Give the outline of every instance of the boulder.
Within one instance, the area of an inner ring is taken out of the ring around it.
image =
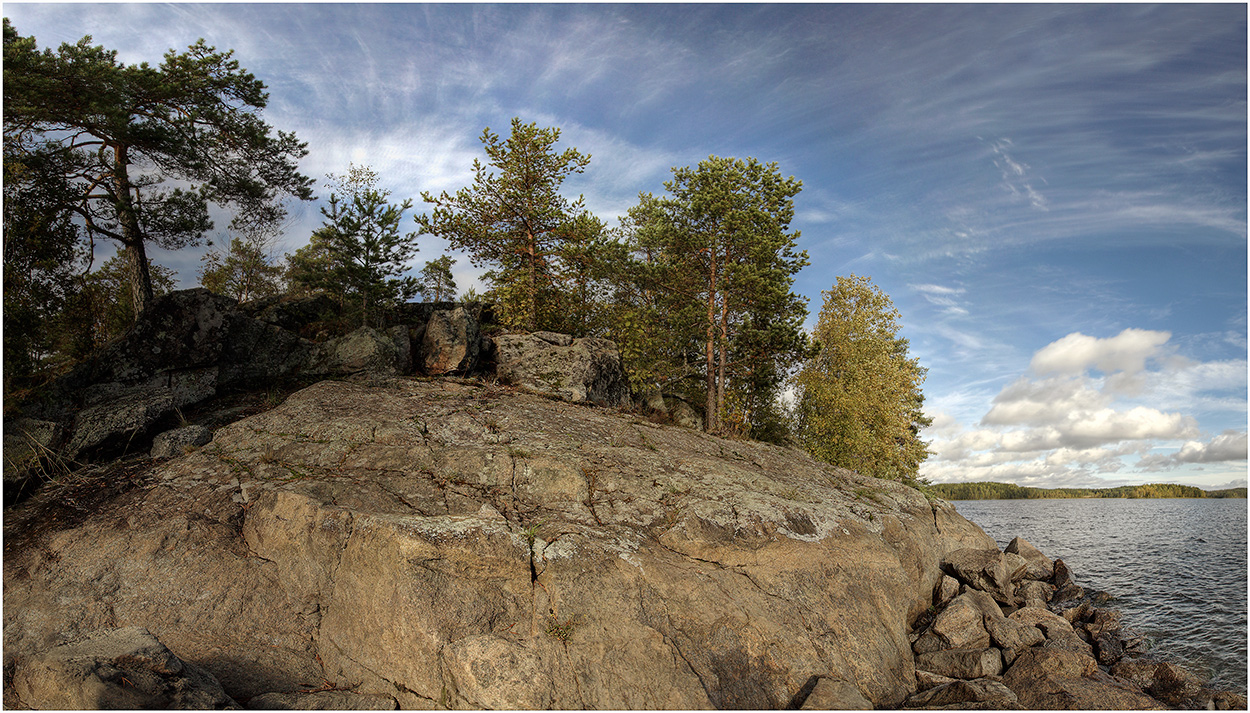
[[[959,679],[954,679],[947,676],[943,676],[921,669],[916,669],[917,690],[921,691],[954,682]]]
[[[848,681],[821,677],[800,708],[804,710],[872,710],[874,707],[871,701],[864,697],[856,685]]]
[[[1019,586],[1016,593],[1022,607],[1036,607],[1045,609],[1055,589],[1053,585],[1046,582],[1026,579]]]
[[[946,649],[981,649],[990,646],[990,636],[985,627],[985,617],[981,610],[972,600],[970,596],[973,592],[955,598],[936,618],[931,626],[917,641],[912,648],[918,654],[929,653]]]
[[[477,365],[481,352],[481,335],[478,321],[462,306],[458,305],[453,308],[434,310],[426,323],[416,361],[425,375],[461,374],[469,372]]]
[[[715,437],[495,385],[393,379],[368,385],[328,380],[293,393],[279,406],[215,430],[213,443],[183,457],[154,462],[125,489],[103,492],[95,482],[35,495],[5,513],[4,659],[19,673],[31,657],[64,639],[115,624],[145,626],[186,661],[212,672],[236,701],[318,685],[394,699],[404,708],[454,704],[626,709],[781,708],[795,701],[808,682],[822,677],[850,681],[874,707],[900,706],[917,685],[908,625],[931,604],[943,556],[957,548],[993,548],[992,540],[943,501],[931,502],[913,488],[833,468],[792,449]],[[57,500],[96,492],[91,509],[64,523]],[[868,488],[880,498],[869,509],[855,491]]]
[[[278,296],[250,302],[239,305],[240,311],[263,323],[275,326],[283,330],[298,334],[305,332],[310,325],[339,318],[341,311],[337,303],[328,294],[320,293],[305,297]]]
[[[1159,709],[1159,703],[1136,687],[1100,671],[1094,658],[1079,653],[1046,647],[1024,649],[1002,677],[1002,683],[1016,694],[1021,707],[1028,709],[1108,709],[1130,710]]]
[[[102,456],[125,452],[134,444],[146,444],[159,424],[173,418],[177,405],[170,388],[158,387],[129,389],[107,402],[85,408],[78,412],[74,419],[71,437],[67,446],[68,457],[75,461],[84,461],[96,456]]]
[[[944,570],[970,587],[990,594],[996,601],[1007,604],[1014,604],[1013,589],[1002,553],[995,549],[976,549],[966,548],[948,554],[942,564]]]
[[[80,639],[57,646],[24,662],[14,673],[13,685],[23,704],[38,709],[236,709],[238,705],[226,694],[217,680],[204,670],[181,660],[146,630],[138,627],[100,629]]]
[[[1017,583],[1025,578],[1028,570],[1029,564],[1024,558],[1017,554],[1004,552],[1004,561],[1009,580],[1013,583]]]
[[[1006,662],[1009,666],[1018,654],[1026,648],[1043,644],[1045,640],[1045,636],[1039,628],[1018,621],[1005,618],[998,619],[988,619],[986,623],[993,644],[1002,650]]]
[[[1056,590],[1061,590],[1066,587],[1075,586],[1075,582],[1069,569],[1061,558],[1053,561],[1053,574],[1051,578],[1051,582],[1056,588]]]
[[[154,458],[164,458],[184,455],[189,450],[208,444],[212,439],[212,432],[206,427],[192,424],[187,426],[164,432],[156,436],[153,440],[153,445],[149,455]]]
[[[963,709],[1006,709],[1015,708],[1018,701],[1017,695],[1000,682],[989,678],[982,678],[971,680],[956,680],[915,694],[906,701],[906,708],[928,708],[955,707]]]
[[[1024,558],[1028,564],[1025,575],[1026,579],[1043,581],[1050,580],[1054,575],[1054,563],[1039,550],[1025,539],[1017,536],[1004,549],[1005,553],[1018,555]]]
[[[1120,660],[1125,654],[1124,642],[1116,632],[1105,632],[1095,636],[1093,644],[1096,659],[1100,665],[1111,666]]]
[[[1047,610],[1033,607],[1027,607],[1015,611],[1007,618],[1015,622],[1040,629],[1047,638],[1061,638],[1075,635],[1072,625],[1066,619]]]
[[[1123,628],[1121,613],[1117,610],[1099,609],[1093,609],[1091,616],[1084,626],[1092,637],[1096,637],[1104,633],[1117,633]]]
[[[587,402],[608,406],[625,406],[630,404],[628,384],[616,344],[608,340],[593,338],[576,339],[564,345],[556,343],[563,340],[545,339],[533,334],[507,334],[496,337],[496,376],[507,383],[514,383],[576,403]]]
[[[40,479],[38,475],[43,459],[55,454],[64,437],[64,429],[56,422],[20,417],[3,423],[3,499],[6,506],[23,496],[37,485]]]
[[[347,375],[362,372],[381,375],[401,373],[402,366],[400,348],[392,336],[369,327],[361,327],[348,334],[328,341],[318,346],[309,365],[302,370],[307,375]]]
[[[944,574],[935,593],[935,602],[937,606],[941,607],[946,605],[958,595],[960,586],[959,581],[953,577]]]
[[[916,657],[915,667],[943,676],[966,680],[999,675],[1003,670],[1003,662],[1000,651],[996,648],[986,647],[987,648],[953,649],[921,654]]]
[[[697,430],[703,428],[704,422],[698,411],[686,401],[676,396],[666,395],[664,400],[671,421],[674,425]]]

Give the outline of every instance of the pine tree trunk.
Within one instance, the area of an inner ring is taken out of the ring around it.
[[[717,397],[716,390],[715,367],[716,302],[717,292],[717,266],[715,249],[709,250],[710,260],[707,319],[706,356],[706,388],[707,392],[705,403],[705,432],[712,432],[716,429],[718,415],[716,411]]]
[[[528,244],[527,249],[529,260],[529,301],[528,330],[532,332],[537,330],[538,295],[537,278],[537,257],[534,234],[527,233]]]
[[[150,305],[154,298],[149,267],[145,252],[144,239],[133,203],[132,185],[128,177],[128,160],[125,146],[116,146],[114,150],[114,189],[117,199],[117,216],[121,227],[128,279],[130,283],[133,309],[135,320]]]
[[[723,413],[726,388],[727,355],[729,342],[728,335],[728,295],[726,295],[721,304],[720,337],[721,341],[719,359],[717,382],[717,412],[719,418]]]

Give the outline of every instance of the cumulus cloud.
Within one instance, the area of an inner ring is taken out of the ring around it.
[[[1143,370],[1148,359],[1159,356],[1161,347],[1172,337],[1169,332],[1128,328],[1115,337],[1101,339],[1074,332],[1044,347],[1035,354],[1030,363],[1030,370],[1037,374],[1080,374],[1092,368],[1108,374],[1119,372],[1134,374]]]
[[[1206,442],[1194,441],[1186,441],[1176,452],[1167,455],[1157,454],[1144,457],[1137,462],[1138,467],[1146,471],[1172,470],[1185,464],[1242,461],[1247,460],[1247,433],[1233,430],[1228,430]]]
[[[1175,356],[1167,348],[1170,333],[1128,328],[1114,337],[1100,338],[1073,332],[1034,353],[1027,372],[1002,387],[974,429],[945,414],[926,433],[932,455],[921,473],[937,482],[994,480],[1049,487],[1113,484],[1104,476],[1115,473],[1164,471],[1207,464],[1246,461],[1247,433],[1236,429],[1202,442],[1196,414],[1201,406],[1244,412],[1245,361],[1197,362]],[[1150,454],[1160,448],[1176,449],[1168,454]]]

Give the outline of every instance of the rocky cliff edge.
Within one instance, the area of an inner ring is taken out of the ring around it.
[[[899,706],[917,687],[909,629],[934,601],[944,555],[963,548],[995,549],[995,543],[950,506],[907,487],[831,468],[797,451],[656,424],[616,409],[578,406],[511,388],[445,380],[391,378],[364,384],[327,380],[295,393],[278,407],[218,429],[207,445],[108,480],[46,489],[5,513],[4,646],[7,681],[39,652],[107,627],[143,627],[183,660],[215,675],[229,695],[243,705],[316,691],[407,708],[775,708],[802,705],[814,689],[839,692],[833,707]],[[5,706],[27,705],[6,685]]]

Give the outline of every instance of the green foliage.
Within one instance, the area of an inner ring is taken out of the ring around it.
[[[613,263],[619,276],[612,285],[613,302],[610,335],[618,342],[635,388],[680,386],[686,393],[703,393],[706,429],[717,433],[784,439],[786,428],[777,406],[777,396],[787,374],[809,349],[801,324],[806,316],[806,302],[791,291],[794,275],[808,263],[806,253],[795,250],[798,233],[790,231],[794,197],[801,189],[801,181],[782,177],[776,165],[731,158],[710,157],[695,168],[675,168],[664,198],[644,194],[622,223]]]
[[[3,166],[3,299],[4,388],[7,394],[16,383],[33,376],[54,346],[55,338],[48,326],[57,316],[76,289],[81,272],[86,269],[85,256],[79,241],[79,230],[71,215],[58,209],[74,192],[62,169],[47,166],[65,160],[63,151],[41,150],[23,154],[10,142],[6,131]]]
[[[426,262],[421,274],[421,283],[420,292],[424,299],[435,302],[455,300],[457,287],[450,268],[457,262],[449,256],[445,255],[435,260]]]
[[[203,256],[200,274],[202,286],[215,293],[234,298],[238,303],[278,295],[281,291],[282,267],[275,265],[266,250],[275,233],[255,232],[242,237],[236,236],[230,239],[228,251],[211,250]]]
[[[475,182],[454,195],[422,193],[423,199],[434,206],[430,214],[416,217],[422,232],[448,239],[453,249],[467,251],[475,265],[492,267],[486,276],[493,284],[496,312],[502,326],[531,330],[575,331],[586,310],[569,308],[586,297],[578,289],[580,282],[589,282],[584,260],[593,253],[589,247],[602,231],[602,224],[585,210],[583,198],[571,202],[559,193],[563,181],[570,175],[583,172],[591,158],[572,148],[557,153],[553,147],[560,137],[560,129],[539,127],[514,118],[506,141],[486,128],[481,137],[488,163],[474,162]]]
[[[85,358],[129,330],[135,321],[134,304],[131,295],[127,263],[121,255],[109,259],[97,270],[87,275],[69,299],[54,323],[53,332],[58,341],[56,346],[62,356],[72,360]],[[176,285],[176,273],[172,270],[153,263],[151,271],[153,294],[158,297],[172,291]]]
[[[46,172],[42,183],[62,187],[44,207],[53,216],[74,215],[89,240],[116,240],[126,261],[134,314],[143,310],[154,296],[145,248],[150,243],[172,250],[199,243],[212,225],[207,208],[212,203],[234,209],[233,229],[276,223],[284,213],[283,195],[311,198],[310,181],[296,171],[295,162],[307,152],[291,133],[272,132],[256,113],[267,104],[264,84],[240,67],[230,51],[220,52],[200,40],[181,53],[167,52],[160,66],[121,64],[115,51],[92,45],[90,37],[39,53],[34,38],[22,36],[4,19],[4,131],[6,156],[57,156],[55,161],[28,162]],[[183,187],[164,188],[165,180],[178,181]]]
[[[827,462],[868,475],[893,479],[914,478],[927,453],[926,444],[919,439],[919,430],[931,422],[921,411],[923,396],[920,388],[926,372],[915,359],[907,356],[908,341],[899,337],[899,315],[889,298],[866,277],[838,277],[833,289],[823,293],[825,301],[814,334],[820,348],[796,376],[795,426],[799,440],[812,455]]]
[[[1007,483],[980,481],[981,482],[932,484],[930,488],[938,496],[948,500],[1033,499],[1098,498],[1129,498],[1138,499],[1161,498],[1218,498],[1225,497],[1246,498],[1246,488],[1212,491],[1205,491],[1197,487],[1174,484],[1146,484],[1134,486],[1122,486],[1111,488],[1036,488]]]
[[[351,165],[345,175],[329,177],[331,192],[328,207],[321,208],[325,219],[323,226],[313,234],[311,242],[288,258],[287,282],[305,291],[321,289],[336,297],[344,306],[357,310],[361,325],[380,326],[385,308],[414,297],[419,287],[416,277],[404,276],[408,262],[417,251],[417,233],[400,234],[399,227],[404,212],[413,206],[410,199],[398,204],[387,203],[389,192],[377,189],[378,175],[370,168]]]

